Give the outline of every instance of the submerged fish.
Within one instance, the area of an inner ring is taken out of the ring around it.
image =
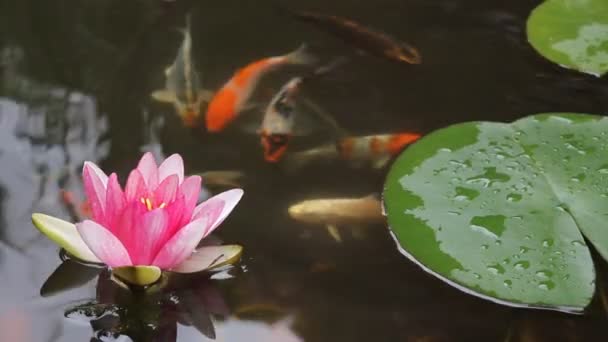
[[[348,43],[353,45],[362,51],[394,61],[402,63],[415,64],[419,64],[423,61],[421,55],[416,48],[406,43],[396,39],[383,32],[366,27],[350,19],[332,15],[328,15],[305,11],[289,12],[296,18],[302,21],[312,23],[333,34]]]
[[[232,77],[215,95],[208,106],[206,116],[206,124],[208,132],[217,132],[222,130],[237,117],[238,114],[246,108],[247,101],[250,97],[262,76],[275,69],[281,66],[289,64],[312,64],[317,60],[307,52],[305,45],[301,45],[298,49],[285,55],[265,58],[255,61],[236,71]]]
[[[272,100],[268,106],[265,113],[260,130],[260,139],[264,152],[264,159],[269,162],[277,162],[283,156],[287,149],[288,144],[292,136],[292,132],[295,120],[295,96],[298,92],[303,80],[301,77],[295,77],[286,83]]]
[[[289,161],[291,168],[297,168],[315,161],[340,159],[351,162],[356,166],[370,165],[374,168],[380,169],[387,165],[387,163],[407,146],[421,137],[419,133],[399,133],[397,134],[389,134],[373,135],[354,137],[348,137],[341,139],[336,144],[329,144],[296,153],[291,156]]]
[[[319,68],[309,75],[294,77],[287,82],[272,99],[265,112],[259,132],[261,144],[263,148],[265,160],[269,162],[278,162],[285,153],[294,132],[294,126],[297,122],[296,117],[301,115],[296,113],[296,98],[303,83],[321,76],[327,73],[339,65],[345,62],[345,58],[337,58],[330,63]],[[332,118],[323,111],[310,100],[306,100],[304,104],[312,109],[311,115],[313,113],[327,123],[333,128],[339,127]]]
[[[213,95],[212,92],[202,89],[200,79],[197,71],[192,59],[192,40],[190,32],[190,20],[188,16],[186,29],[182,30],[183,34],[183,41],[179,49],[175,60],[165,71],[166,82],[165,89],[154,91],[151,95],[155,100],[173,104],[177,113],[183,121],[185,125],[191,127],[196,126],[200,116],[202,102],[209,102]]]
[[[211,187],[215,186],[220,187],[242,187],[241,180],[244,175],[242,171],[232,170],[215,170],[213,171],[207,171],[199,174],[203,180],[205,186]]]
[[[362,198],[334,198],[306,200],[295,204],[289,207],[288,212],[293,219],[306,223],[321,225],[325,226],[332,237],[337,241],[341,241],[341,237],[338,231],[338,227],[346,225],[355,226],[367,225],[386,222],[382,212],[382,206],[380,201],[375,195],[370,195]]]

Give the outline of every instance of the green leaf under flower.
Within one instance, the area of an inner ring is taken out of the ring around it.
[[[162,275],[161,269],[155,266],[125,266],[121,267],[117,267],[112,269],[112,273],[117,276],[122,280],[129,284],[135,285],[144,286],[150,285],[158,281]]]
[[[470,293],[504,304],[526,307],[546,308],[570,312],[580,312],[590,303],[595,289],[595,269],[585,239],[591,242],[602,257],[608,261],[608,231],[605,218],[608,214],[608,118],[590,115],[561,113],[530,116],[512,123],[474,122],[458,124],[431,133],[408,148],[394,163],[385,183],[384,202],[389,224],[403,253],[439,278]]]
[[[85,262],[92,263],[102,263],[92,252],[79,235],[75,225],[69,222],[47,215],[39,213],[35,213],[31,215],[34,226],[50,239],[64,249],[71,255]]]
[[[240,258],[243,248],[239,245],[224,245],[220,246],[208,246],[197,249],[189,258],[173,269],[171,271],[179,273],[192,273],[215,269],[227,265],[236,263]]]

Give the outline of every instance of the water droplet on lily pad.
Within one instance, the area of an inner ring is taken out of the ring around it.
[[[554,288],[555,288],[555,284],[553,281],[547,280],[548,281],[544,281],[540,283],[539,282],[538,288],[542,290],[550,290]]]
[[[514,269],[517,270],[524,270],[529,268],[530,267],[530,263],[527,261],[519,261],[514,264]]]
[[[492,264],[487,267],[487,270],[491,273],[495,275],[502,274],[504,274],[505,270],[504,267],[498,264]]]

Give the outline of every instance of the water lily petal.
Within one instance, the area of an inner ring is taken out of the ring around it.
[[[126,266],[114,268],[112,269],[112,273],[117,276],[122,280],[128,283],[141,286],[146,286],[154,283],[160,279],[162,272],[158,267],[145,265],[139,265],[137,266]]]
[[[90,162],[85,162],[83,169],[83,179],[84,187],[88,202],[90,206],[93,218],[95,220],[99,222],[104,222],[105,216],[106,194],[106,189],[108,180],[106,175],[94,164]]]
[[[37,213],[32,214],[32,222],[41,232],[54,242],[64,249],[73,256],[83,261],[91,263],[102,263],[89,248],[81,238],[74,224],[48,215]]]
[[[207,206],[218,201],[223,202],[223,207],[221,213],[215,220],[209,228],[207,234],[209,233],[219,226],[235,207],[242,197],[244,193],[242,189],[231,189],[212,197],[204,202],[200,204],[195,208],[193,216],[193,220],[197,219],[204,215],[207,210]]]
[[[180,188],[180,190],[183,194],[185,199],[184,208],[183,218],[185,221],[181,222],[182,226],[188,222],[185,220],[190,220],[195,207],[201,190],[201,186],[202,180],[200,176],[190,176],[185,179]]]
[[[207,216],[191,222],[173,235],[161,249],[155,258],[152,264],[164,269],[169,269],[181,263],[190,256],[200,241],[205,235],[210,223]],[[219,212],[216,214],[219,216]]]
[[[208,246],[199,248],[192,253],[191,256],[170,271],[180,273],[193,273],[217,268],[226,265],[236,263],[240,258],[243,248],[239,245],[225,245],[221,246]]]
[[[99,179],[105,188],[107,186],[108,178],[108,176],[94,163],[89,161],[85,161],[84,164],[83,168],[85,166],[95,173],[95,174]]]
[[[179,179],[177,175],[171,175],[162,180],[161,182],[154,192],[154,205],[159,206],[162,204],[166,205],[174,200],[179,186]]]
[[[136,169],[140,172],[147,186],[149,191],[151,191],[157,187],[158,183],[158,168],[155,160],[151,152],[147,152],[141,158]]]
[[[110,232],[109,230],[95,222],[90,220],[86,220],[77,224],[76,225],[77,231],[90,249],[97,257],[107,265],[111,267],[126,266],[133,265],[127,251],[119,239]]]
[[[165,236],[163,238],[164,241],[166,241],[180,228],[185,226],[190,220],[190,216],[186,217],[183,216],[186,214],[184,194],[180,194],[176,199],[165,208],[169,219],[168,228],[165,232]]]
[[[167,177],[171,175],[177,175],[179,180],[179,184],[183,183],[184,177],[184,167],[182,157],[178,154],[173,154],[162,162],[158,169],[158,178],[160,183]]]
[[[168,226],[168,216],[165,210],[160,208],[148,212],[141,216],[135,226],[133,244],[129,248],[129,253],[134,265],[151,265],[153,260],[160,248],[167,241],[162,239]]]
[[[138,218],[143,216],[147,211],[146,206],[139,202],[130,202],[122,212],[116,222],[116,226],[113,228],[113,232],[117,238],[121,241],[124,247],[129,251],[136,249],[138,242],[136,237]]]
[[[148,196],[146,184],[144,178],[139,170],[135,169],[130,173],[126,183],[125,190],[125,196],[127,203]]]
[[[108,226],[111,231],[116,235],[115,227],[117,226],[116,224],[123,210],[126,203],[124,194],[118,182],[117,175],[114,173],[112,173],[109,178],[107,186],[106,199],[105,214],[105,218]]]

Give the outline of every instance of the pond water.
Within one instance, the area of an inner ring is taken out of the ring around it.
[[[398,252],[384,224],[366,226],[361,234],[349,234],[349,227],[342,227],[343,242],[337,243],[323,227],[293,221],[286,212],[291,204],[310,198],[363,196],[381,192],[386,169],[361,168],[339,161],[312,164],[297,169],[265,162],[256,136],[235,127],[213,136],[200,129],[184,127],[172,107],[152,101],[149,94],[164,85],[164,68],[171,63],[179,46],[186,13],[192,16],[193,54],[205,88],[218,89],[238,67],[260,58],[284,53],[307,41],[321,57],[348,56],[350,60],[304,93],[330,113],[345,130],[360,135],[408,131],[426,133],[455,122],[478,120],[510,121],[533,113],[569,111],[603,114],[608,107],[608,89],[602,79],[562,69],[541,58],[525,41],[525,21],[530,11],[542,1],[525,0],[514,2],[463,0],[289,1],[289,7],[352,17],[416,45],[424,57],[421,65],[402,65],[363,55],[324,32],[297,21],[272,6],[273,1],[107,1],[59,0],[43,1],[0,2],[0,275],[0,341],[54,341],[119,340],[154,341],[195,341],[215,339],[225,341],[604,341],[606,314],[599,295],[584,316],[507,308],[465,294],[426,274]],[[215,235],[221,240],[246,247],[240,264],[210,279],[192,276],[174,285],[183,307],[158,303],[157,298],[126,294],[112,284],[105,271],[91,273],[73,265],[64,272],[90,282],[52,296],[40,297],[40,287],[61,262],[57,247],[30,224],[31,212],[42,212],[69,219],[70,212],[61,200],[64,188],[81,197],[80,171],[84,160],[98,161],[104,170],[116,170],[123,180],[145,150],[164,156],[179,152],[185,160],[187,173],[226,169],[242,170],[245,197]],[[326,143],[325,137],[312,135],[295,139],[290,151]],[[291,69],[265,78],[262,85],[275,90],[295,73]],[[104,303],[103,317],[91,320],[99,308]],[[602,268],[599,285],[606,281]]]

